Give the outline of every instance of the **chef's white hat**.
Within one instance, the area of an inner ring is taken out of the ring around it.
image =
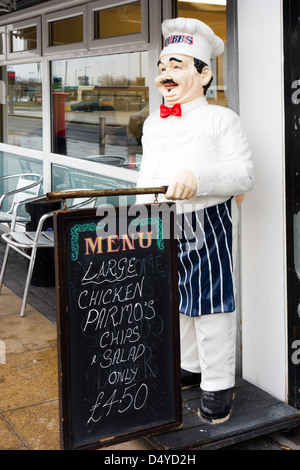
[[[167,54],[171,54],[175,53],[190,56],[199,59],[209,65],[212,58],[219,56],[224,52],[224,43],[222,39],[217,36],[209,26],[199,20],[188,18],[178,18],[166,20],[162,23],[162,31],[164,38],[164,47],[161,53],[160,57]]]

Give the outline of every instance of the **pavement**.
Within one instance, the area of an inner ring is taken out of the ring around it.
[[[60,450],[57,357],[56,296],[54,287],[39,287],[31,286],[26,312],[23,318],[19,316],[26,272],[26,260],[15,253],[11,253],[7,269],[3,288],[0,297],[0,450]],[[234,445],[220,450],[300,450],[300,428],[273,433]],[[102,449],[112,451],[120,450],[131,451],[151,451],[151,446],[143,438]],[[0,241],[0,264],[3,258],[4,246]]]

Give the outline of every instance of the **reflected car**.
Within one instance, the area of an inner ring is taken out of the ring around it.
[[[71,111],[81,111],[85,112],[102,111],[114,111],[114,107],[105,105],[101,105],[96,101],[82,101],[80,102],[71,104]]]
[[[82,111],[87,112],[98,111],[100,107],[98,102],[96,101],[80,101],[82,102],[75,103],[71,105],[71,111]]]

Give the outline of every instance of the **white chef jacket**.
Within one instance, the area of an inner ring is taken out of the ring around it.
[[[182,117],[171,115],[166,118],[161,118],[159,109],[153,113],[145,120],[142,139],[143,149],[143,156],[137,186],[141,188],[146,187],[168,186],[171,178],[177,172],[184,169],[191,169],[197,177],[198,185],[195,197],[186,201],[176,201],[178,213],[189,211],[198,210],[199,206],[208,207],[224,202],[231,196],[244,193],[252,189],[253,185],[253,165],[251,159],[251,154],[242,128],[239,116],[230,109],[214,105],[209,105],[205,97],[201,97],[182,105]],[[143,196],[136,198],[139,203],[153,202],[153,196]],[[159,202],[166,200],[164,195],[159,195]]]

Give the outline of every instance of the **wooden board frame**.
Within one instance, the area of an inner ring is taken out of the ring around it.
[[[161,348],[159,355],[154,358],[156,368],[162,368],[163,373],[158,372],[159,380],[165,380],[169,373],[169,381],[159,384],[166,388],[160,398],[160,410],[167,408],[169,415],[161,416],[164,411],[155,420],[151,413],[151,405],[137,418],[133,415],[126,417],[127,407],[133,397],[129,398],[130,391],[125,391],[120,400],[114,400],[115,395],[111,397],[110,402],[107,407],[112,414],[102,430],[100,425],[94,423],[93,428],[82,432],[84,426],[80,424],[75,431],[76,422],[81,420],[81,408],[76,406],[76,414],[72,405],[77,393],[78,384],[88,375],[81,363],[81,356],[86,343],[80,348],[78,341],[82,332],[77,334],[75,342],[73,331],[81,329],[73,326],[76,316],[73,295],[68,285],[77,275],[73,262],[70,258],[70,242],[71,238],[70,227],[74,227],[80,223],[86,227],[92,223],[97,224],[100,220],[96,209],[84,209],[73,211],[69,210],[57,211],[54,215],[56,282],[58,337],[59,407],[60,415],[60,430],[61,448],[65,450],[75,450],[96,449],[144,436],[167,431],[180,427],[182,422],[182,406],[180,376],[179,317],[178,302],[177,253],[177,243],[174,237],[174,212],[170,212],[169,240],[163,240],[163,247],[161,252],[164,275],[158,280],[153,275],[153,282],[159,282],[162,286],[166,282],[167,290],[163,291],[161,303],[168,301],[169,305],[165,312],[159,311],[160,307],[159,300],[155,307],[155,312],[163,315],[168,328],[162,328],[164,339],[168,337],[166,346],[160,338],[156,346]],[[156,378],[152,377],[149,383],[143,378],[144,391],[147,389],[147,399],[143,398],[146,404],[151,393],[150,385],[155,383]],[[121,422],[120,433],[111,423],[120,418],[121,410],[125,420]],[[97,259],[94,252],[93,257],[93,263],[101,262],[110,255],[100,253]],[[123,397],[127,399],[124,413],[116,403],[122,403]],[[88,361],[96,355],[92,348],[88,353]],[[120,208],[116,208],[117,219],[120,217]],[[153,203],[146,206],[150,214]],[[151,243],[156,250],[159,242]],[[119,407],[118,412],[113,413],[114,407]],[[96,245],[92,242],[90,246],[96,250]],[[91,234],[86,230],[84,237]],[[99,396],[103,389],[98,387]],[[74,298],[78,300],[78,294],[74,294]],[[99,371],[97,380],[101,382]],[[85,415],[82,421],[88,422]],[[168,361],[167,368],[163,361]],[[85,371],[84,377],[79,374]],[[136,324],[136,334],[139,329]],[[138,404],[138,410],[143,405]],[[131,424],[135,419],[137,424]],[[110,433],[109,426],[113,426]],[[97,403],[89,406],[95,407]],[[92,343],[97,340],[91,339]]]

